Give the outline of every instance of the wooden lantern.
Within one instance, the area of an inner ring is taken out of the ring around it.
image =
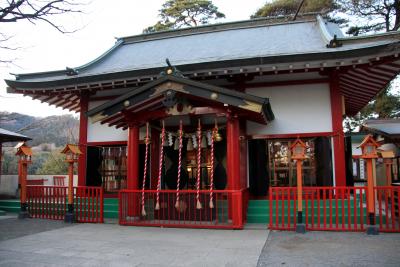
[[[303,224],[302,215],[302,180],[302,161],[307,158],[306,157],[306,153],[307,145],[299,138],[297,138],[294,143],[290,147],[292,155],[292,159],[296,160],[296,164],[297,184],[297,217],[296,232],[301,233],[305,233],[305,225]]]
[[[73,199],[73,178],[74,166],[73,168],[74,163],[78,161],[79,157],[82,153],[77,145],[67,144],[63,150],[60,152],[66,155],[66,157],[65,161],[69,163],[68,172],[68,209],[67,213],[65,215],[64,221],[67,222],[72,223],[76,221],[74,212]]]
[[[31,147],[30,147],[24,143],[22,145],[18,147],[16,154],[19,158],[19,162],[22,163],[27,163],[25,164],[31,163],[32,155],[32,151]]]
[[[26,202],[27,194],[27,167],[30,162],[31,164],[32,156],[32,148],[25,144],[27,143],[22,143],[17,149],[16,156],[20,157],[19,158],[19,177],[21,189],[20,199],[21,205],[21,209],[18,218],[22,219],[27,218],[29,217],[28,210],[28,206]]]
[[[375,224],[375,205],[374,176],[373,159],[378,158],[377,147],[378,149],[379,145],[374,139],[372,135],[367,135],[359,146],[361,148],[362,152],[361,158],[365,159],[367,166],[367,195],[368,219],[367,234],[371,234],[374,235],[378,233],[378,229]]]
[[[378,158],[378,153],[377,149],[380,145],[375,141],[372,135],[367,135],[359,146],[360,149],[361,147],[362,153],[361,158],[365,159],[369,159]]]
[[[304,160],[306,157],[306,152],[307,146],[301,139],[297,138],[294,143],[290,147],[292,155],[292,159],[297,160]]]
[[[67,144],[61,152],[62,153],[66,155],[66,157],[65,161],[68,162],[77,162],[79,158],[79,154],[80,156],[82,153],[77,145],[69,144]]]

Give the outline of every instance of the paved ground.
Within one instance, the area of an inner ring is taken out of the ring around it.
[[[56,229],[71,226],[70,224],[66,224],[61,221],[48,220],[34,219],[18,220],[15,216],[0,216],[0,241],[17,238],[20,237]]]
[[[293,232],[288,232],[272,231],[269,236],[259,260],[258,266],[360,266],[400,266],[400,234],[386,234],[382,233],[377,236],[369,236],[363,233],[329,232],[308,232],[305,234],[297,234]]]
[[[159,228],[126,227],[113,224],[78,224],[73,226],[42,232],[0,242],[0,266],[147,266],[256,266],[260,254],[268,235],[268,231],[264,230],[235,231],[227,230],[210,230]],[[3,224],[0,228],[0,236],[8,229]]]
[[[81,224],[69,225],[59,221],[31,220],[20,221],[12,217],[0,217],[0,266],[190,266],[400,266],[400,234],[381,234],[377,236],[368,236],[363,233],[309,232],[304,235],[288,232],[274,231],[270,233],[263,226],[241,231],[131,227],[120,226],[116,224]]]

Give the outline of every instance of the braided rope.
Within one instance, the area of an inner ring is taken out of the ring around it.
[[[145,146],[146,144],[145,152],[144,169],[144,173],[142,185],[142,216],[144,217],[146,216],[145,205],[145,188],[147,173],[148,152],[149,144],[149,123],[146,123],[146,131]]]
[[[198,148],[197,153],[197,175],[196,188],[197,192],[196,196],[197,204],[197,209],[201,209],[202,207],[200,200],[200,187],[201,169],[201,128],[200,119],[198,122],[198,129],[197,136],[198,140],[197,147]]]
[[[176,202],[175,206],[178,210],[180,205],[179,203],[180,197],[179,191],[180,189],[181,168],[182,164],[182,156],[183,138],[183,131],[182,120],[180,121],[179,140],[179,146],[178,165],[178,170],[176,196]]]
[[[213,199],[213,195],[214,177],[214,140],[217,130],[216,125],[212,131],[211,138],[211,161],[210,180],[210,199],[209,206],[211,209],[214,208]]]
[[[163,152],[165,137],[165,128],[164,121],[161,123],[163,124],[161,138],[161,145],[159,161],[159,167],[158,180],[156,198],[156,203],[155,210],[160,210],[159,197],[161,186],[162,167],[163,159]]]

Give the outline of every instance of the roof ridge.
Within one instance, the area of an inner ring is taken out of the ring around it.
[[[306,13],[297,17],[301,19],[292,20],[288,20],[292,18],[291,16],[284,16],[264,17],[246,20],[234,21],[217,23],[184,28],[167,30],[149,33],[147,33],[121,37],[117,38],[117,40],[121,40],[125,43],[130,43],[162,39],[167,38],[184,36],[203,33],[207,33],[227,30],[231,30],[256,27],[274,26],[281,25],[302,23],[313,22],[317,20],[318,13]]]

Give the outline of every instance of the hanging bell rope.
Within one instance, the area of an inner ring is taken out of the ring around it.
[[[144,172],[142,186],[142,197],[141,201],[142,207],[142,216],[144,217],[146,216],[145,205],[145,187],[147,174],[147,170],[148,154],[150,140],[149,139],[149,124],[147,121],[146,125],[146,129],[145,146],[145,151],[144,168]]]
[[[181,174],[182,160],[182,156],[183,138],[183,131],[182,120],[180,120],[179,139],[179,148],[178,157],[178,170],[177,181],[176,202],[175,206],[179,211],[180,205],[180,182]]]
[[[198,138],[197,147],[197,177],[196,188],[197,192],[196,196],[197,204],[197,209],[202,209],[202,206],[200,200],[200,189],[201,171],[201,130],[201,126],[200,119],[199,118],[198,123],[197,140]]]
[[[210,199],[209,206],[212,210],[214,208],[213,197],[214,176],[214,139],[218,131],[217,121],[215,119],[215,125],[212,131],[211,138],[211,161],[210,180]]]
[[[160,208],[159,198],[161,186],[161,182],[163,159],[163,153],[165,138],[165,124],[163,120],[162,122],[162,127],[161,140],[161,144],[159,162],[159,167],[158,180],[156,198],[156,203],[155,210],[159,210]]]

